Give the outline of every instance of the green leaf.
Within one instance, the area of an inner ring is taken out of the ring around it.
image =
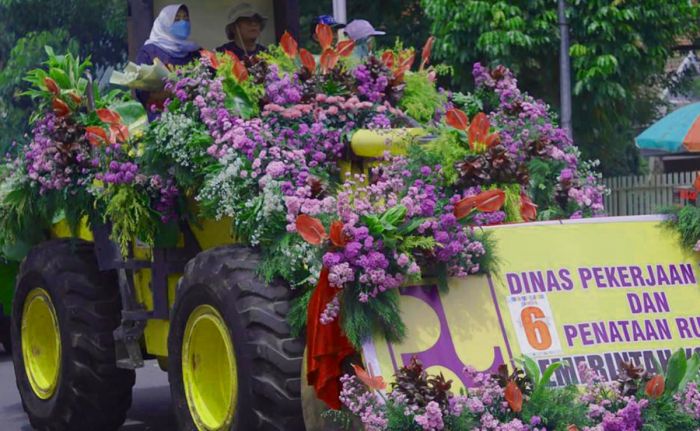
[[[365,215],[361,217],[362,223],[366,225],[372,235],[381,235],[384,231],[384,226],[378,217],[373,215]]]
[[[522,365],[526,373],[535,384],[536,385],[539,383],[541,376],[539,367],[535,361],[531,358],[527,356],[523,356],[519,361]]]
[[[395,227],[401,223],[405,217],[407,210],[406,206],[400,205],[396,205],[385,212],[382,216],[380,220],[384,226],[389,225]]]
[[[555,371],[563,366],[566,366],[566,364],[560,361],[551,364],[546,368],[538,385],[537,390],[542,391],[544,387],[548,385]]]
[[[111,106],[109,107],[120,115],[124,124],[128,126],[130,132],[145,129],[148,124],[146,112],[142,104],[136,101],[126,101]]]
[[[688,383],[696,379],[700,370],[700,356],[696,351],[687,361],[687,365],[686,372],[679,384],[678,391],[682,391]]]
[[[678,349],[671,357],[669,360],[666,374],[665,385],[665,393],[672,394],[678,390],[680,383],[683,379],[686,373],[687,367],[687,360],[683,349]]]

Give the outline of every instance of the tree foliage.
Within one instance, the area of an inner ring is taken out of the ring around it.
[[[28,129],[30,105],[30,99],[19,95],[28,88],[22,80],[26,72],[39,66],[46,58],[45,45],[53,46],[58,52],[68,52],[85,57],[90,56],[93,63],[99,67],[120,63],[126,59],[126,14],[127,2],[123,0],[0,0],[0,129],[4,131],[0,136],[0,152],[6,151],[11,142],[19,140]]]
[[[574,137],[586,157],[600,158],[606,174],[618,174],[638,170],[638,155],[633,146],[633,137],[657,115],[657,109],[661,102],[658,89],[664,80],[664,66],[672,54],[671,49],[680,37],[694,37],[698,30],[698,4],[686,1],[626,0],[568,0],[567,16],[570,26],[572,68]],[[501,63],[516,71],[522,87],[556,107],[559,101],[558,81],[559,43],[560,39],[557,15],[557,0],[420,0],[425,13],[432,20],[432,32],[437,38],[435,50],[442,59],[456,68],[455,83],[468,90],[471,79],[471,67],[474,62]]]

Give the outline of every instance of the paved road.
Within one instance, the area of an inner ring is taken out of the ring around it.
[[[155,361],[147,361],[144,368],[137,370],[136,384],[134,388],[132,407],[128,413],[127,421],[120,431],[172,431],[176,428],[170,405],[170,396],[167,378],[167,374],[160,370]],[[16,387],[13,367],[9,355],[5,354],[0,346],[0,431],[31,431],[32,429],[21,406],[19,395]]]

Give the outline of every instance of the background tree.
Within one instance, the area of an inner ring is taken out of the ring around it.
[[[698,5],[686,1],[629,0],[570,0],[567,12],[570,26],[574,100],[573,113],[574,138],[586,157],[600,158],[605,174],[612,175],[639,171],[639,157],[632,140],[641,128],[656,118],[661,101],[659,87],[664,82],[664,67],[678,38],[696,36],[698,29]],[[515,70],[523,88],[554,106],[558,106],[558,67],[559,31],[557,23],[557,2],[553,0],[421,0],[424,12],[432,22],[431,30],[437,38],[435,50],[445,62],[455,67],[454,83],[466,90],[471,84],[471,67],[474,62],[501,63]]]
[[[53,46],[56,52],[71,52],[82,57],[91,56],[93,63],[101,69],[108,65],[115,65],[125,61],[127,52],[126,23],[127,2],[123,0],[0,0],[0,131],[0,151],[4,152],[12,142],[21,139],[28,129],[32,101],[19,95],[27,88],[22,79],[27,71],[40,65],[46,58],[45,45]]]

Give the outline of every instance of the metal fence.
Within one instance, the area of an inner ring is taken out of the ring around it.
[[[659,209],[672,204],[674,187],[692,185],[698,172],[683,172],[641,176],[610,177],[603,180],[611,193],[605,198],[605,206],[607,214],[611,216],[641,215],[658,213]]]

